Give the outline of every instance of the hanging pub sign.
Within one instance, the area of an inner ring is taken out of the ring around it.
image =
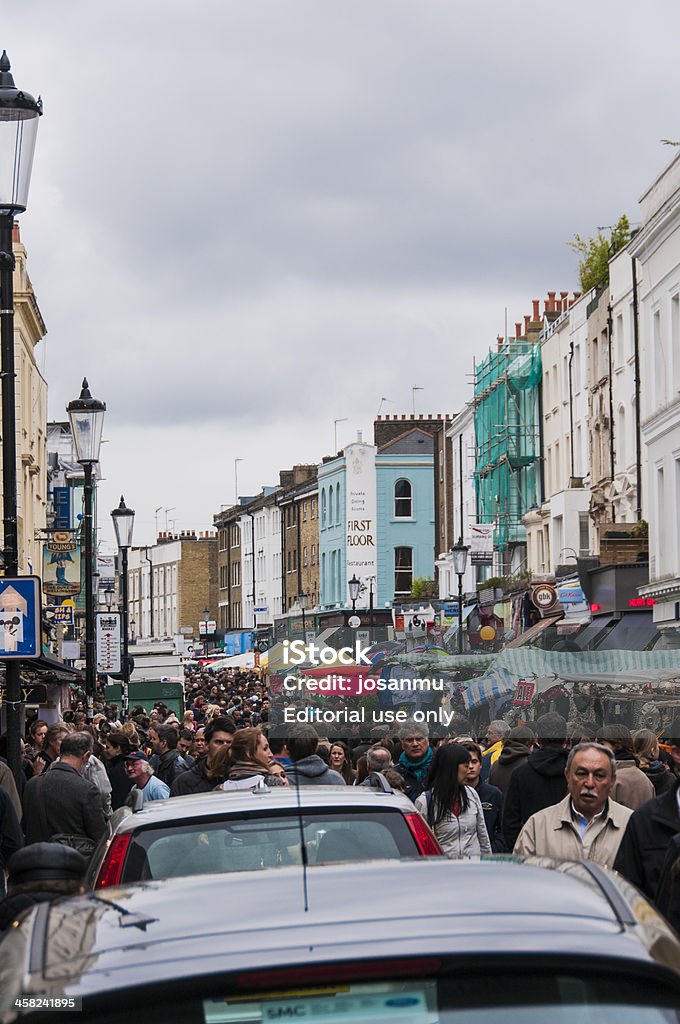
[[[81,549],[74,535],[69,531],[55,531],[43,548],[43,590],[46,595],[57,597],[68,597],[78,595],[81,589]]]
[[[493,544],[494,524],[472,524],[470,528],[470,561],[472,566],[484,566],[493,564]]]

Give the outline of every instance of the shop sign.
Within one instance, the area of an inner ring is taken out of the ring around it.
[[[46,595],[57,597],[68,597],[78,595],[81,589],[81,551],[80,546],[72,533],[68,531],[55,531],[43,548],[43,590]]]
[[[535,693],[536,683],[532,681],[519,680],[514,696],[513,701],[513,705],[521,705],[525,706],[530,705]]]

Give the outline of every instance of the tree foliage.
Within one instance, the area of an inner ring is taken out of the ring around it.
[[[594,288],[605,287],[609,281],[609,260],[630,241],[630,225],[627,217],[624,213],[619,219],[616,225],[612,228],[609,240],[600,231],[596,237],[586,240],[577,235],[568,245],[581,257],[579,261],[579,279],[581,288],[584,293]]]

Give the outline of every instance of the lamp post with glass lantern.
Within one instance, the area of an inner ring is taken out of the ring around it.
[[[86,680],[85,684],[88,722],[92,721],[94,714],[94,700],[96,689],[96,671],[94,581],[93,476],[94,466],[98,463],[106,404],[91,397],[87,380],[83,379],[80,397],[70,402],[67,407],[77,460],[84,468],[84,512],[82,524],[85,541],[85,588],[86,610],[85,616],[86,634]]]
[[[104,603],[109,613],[111,612],[113,606],[115,594],[113,589],[107,586],[103,591]]]
[[[348,582],[348,586],[351,602],[352,600],[352,614],[356,615],[356,603],[361,591],[361,581],[354,575]]]
[[[129,679],[130,675],[129,654],[129,630],[128,626],[129,612],[128,587],[128,551],[132,544],[134,521],[134,511],[126,506],[122,494],[119,506],[111,512],[118,549],[121,557],[121,570],[120,574],[121,586],[122,638],[122,707],[123,721],[127,720],[129,713]]]
[[[466,570],[468,553],[469,549],[463,542],[461,537],[451,551],[453,558],[454,570],[458,578],[458,653],[462,655],[463,647],[463,578]]]
[[[203,611],[204,621],[204,655],[206,659],[208,655],[208,633],[210,610],[207,606]]]
[[[5,577],[18,576],[19,564],[17,521],[17,469],[14,338],[14,283],[13,226],[15,216],[26,210],[39,119],[42,113],[42,101],[16,88],[7,54],[3,51],[0,61],[0,357],[2,408],[3,534],[3,565]],[[11,659],[5,662],[6,682],[6,721],[8,762],[17,780],[21,769],[20,742],[20,707],[21,699],[19,663]]]
[[[298,596],[298,602],[300,606],[302,615],[303,637],[304,642],[306,643],[306,618],[305,614],[308,607],[308,596],[305,592]]]

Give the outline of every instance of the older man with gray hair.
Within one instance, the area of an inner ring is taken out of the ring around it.
[[[370,777],[376,773],[382,773],[387,769],[392,767],[392,758],[390,750],[385,747],[379,746],[370,747],[366,754],[367,768],[369,775],[360,783],[360,787],[373,788],[376,780]]]
[[[612,866],[632,811],[612,800],[610,795],[616,776],[616,760],[610,747],[591,742],[577,744],[570,752],[565,770],[568,792],[563,800],[533,814],[522,828],[513,849],[514,854],[552,857],[559,860],[591,860],[604,866]]]
[[[489,724],[486,730],[486,747],[483,751],[482,763],[482,767],[480,775],[480,779],[483,783],[488,781],[491,768],[499,758],[502,751],[504,742],[510,731],[510,725],[503,720],[493,720]]]
[[[428,776],[433,757],[433,751],[429,744],[429,732],[427,724],[412,719],[404,722],[400,729],[400,739],[403,751],[395,768],[404,780],[404,793],[414,802],[425,790]]]

